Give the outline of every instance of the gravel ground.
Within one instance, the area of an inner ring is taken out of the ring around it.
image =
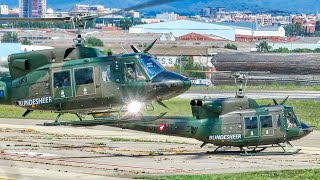
[[[223,154],[209,154],[206,152],[214,150],[214,146],[210,145],[203,148],[199,147],[202,142],[192,139],[159,135],[115,128],[104,126],[99,126],[87,128],[83,127],[47,127],[36,124],[41,124],[45,121],[37,120],[0,119],[0,178],[28,179],[129,179],[140,175],[185,174],[224,173],[263,170],[307,168],[320,168],[320,144],[317,143],[320,136],[320,132],[316,131],[301,140],[293,142],[294,148],[303,148],[297,155],[283,156],[278,155],[246,157],[241,156],[237,153]]]

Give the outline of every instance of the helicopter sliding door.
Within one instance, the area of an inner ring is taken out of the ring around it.
[[[111,100],[113,100],[109,98],[117,98],[122,96],[118,90],[118,84],[114,82],[119,82],[121,77],[118,72],[119,70],[115,68],[111,62],[107,62],[105,63],[101,63],[100,67],[100,71],[101,83],[100,81],[101,87],[101,93],[103,98],[107,98],[108,100],[106,101],[110,102],[109,104],[111,104]]]
[[[84,96],[89,95],[96,94],[96,90],[95,83],[94,79],[95,79],[94,67],[92,66],[88,66],[90,67],[84,67],[74,68],[74,86],[75,96]]]
[[[265,137],[266,136],[273,136],[274,134],[273,120],[272,115],[261,115],[263,116],[259,116],[260,120],[261,128],[261,135]]]
[[[73,97],[74,95],[72,88],[71,70],[54,70],[52,73],[53,81],[52,79],[53,97],[55,99],[63,99]]]

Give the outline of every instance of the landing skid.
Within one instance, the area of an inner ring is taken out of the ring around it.
[[[217,147],[214,151],[209,152],[209,151],[206,153],[211,154],[235,154],[239,153],[239,155],[244,156],[258,156],[277,155],[290,155],[297,154],[302,149],[296,149],[293,151],[287,151],[285,148],[286,146],[279,144],[273,144],[275,145],[265,146],[258,146],[252,147],[250,146],[245,148],[243,147],[239,147],[240,149],[240,151],[220,151],[218,150],[226,146],[221,146]],[[267,149],[273,148],[277,148],[277,147],[282,149],[284,151],[272,151],[262,152],[265,151]],[[286,143],[292,147],[294,147],[288,142]]]
[[[61,126],[59,125],[66,126],[89,126],[106,125],[110,124],[129,123],[145,121],[151,122],[159,119],[163,117],[166,113],[161,113],[160,115],[156,116],[143,116],[141,115],[134,117],[133,116],[129,118],[118,118],[114,117],[104,118],[95,118],[95,120],[82,120],[81,116],[77,114],[76,114],[80,120],[81,121],[60,121],[58,120],[61,115],[62,114],[59,114],[54,122],[50,122],[48,123],[46,122],[42,125],[47,126]]]

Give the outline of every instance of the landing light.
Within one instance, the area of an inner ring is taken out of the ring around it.
[[[133,101],[129,103],[128,106],[128,110],[129,112],[134,114],[138,113],[141,109],[142,105],[143,104],[137,101]]]

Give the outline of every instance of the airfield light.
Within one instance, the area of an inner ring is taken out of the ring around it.
[[[134,114],[138,113],[141,109],[142,105],[140,102],[136,101],[133,101],[129,103],[128,108],[129,112]]]

